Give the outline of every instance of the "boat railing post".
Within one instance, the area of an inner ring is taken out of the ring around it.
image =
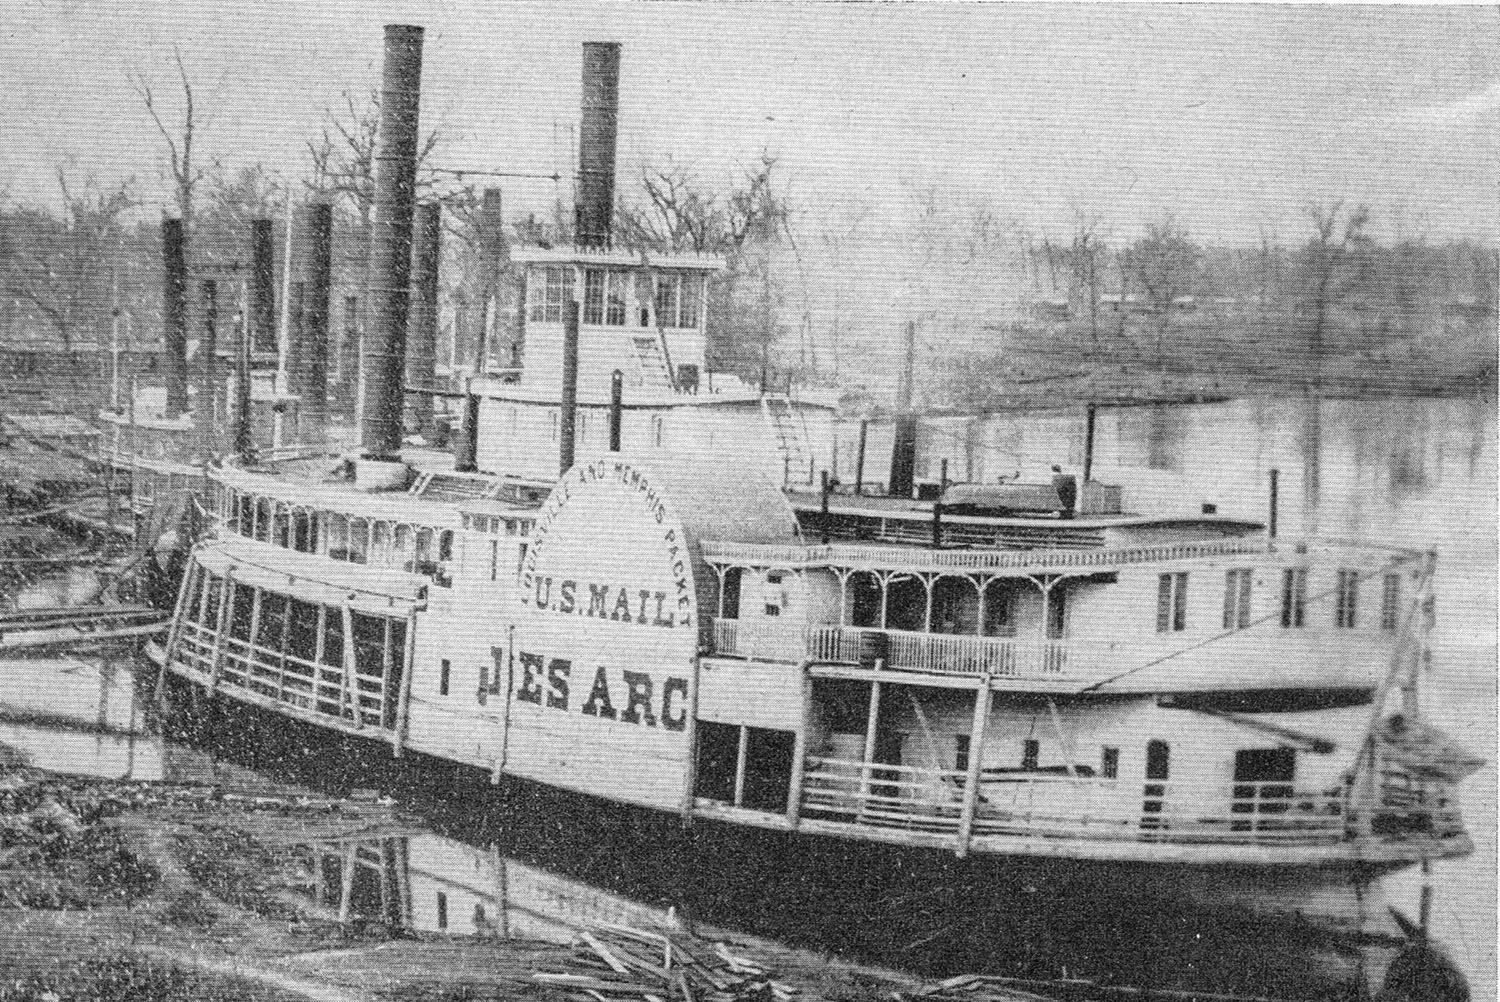
[[[344,645],[343,656],[343,669],[341,683],[341,717],[343,711],[351,711],[355,728],[362,729],[364,725],[354,678],[357,662],[352,621],[352,607],[348,599],[342,604]]]
[[[961,858],[967,856],[972,836],[973,823],[977,807],[984,746],[992,699],[991,675],[987,667],[979,674],[970,738],[956,848],[957,855]]]
[[[865,811],[866,802],[871,795],[873,772],[872,766],[877,744],[877,732],[881,693],[881,683],[878,678],[871,681],[871,687],[867,717],[867,727],[862,757],[858,790],[856,818]],[[877,674],[882,666],[881,659],[876,661]]]
[[[396,725],[392,736],[393,748],[393,757],[401,757],[408,729],[410,697],[415,649],[416,617],[416,608],[414,607],[407,612],[406,631],[403,653],[403,662],[397,711]]]
[[[190,555],[187,566],[180,585],[156,682],[155,698],[158,707],[163,706],[165,699],[165,685],[168,667],[181,636],[183,619],[191,583],[195,577],[201,578],[204,572]]]
[[[392,656],[393,620],[387,616],[382,616],[381,686],[379,704],[379,720],[378,725],[382,730],[387,728],[387,719],[395,716],[387,711],[393,710],[390,689],[394,660]],[[391,723],[396,723],[393,718]]]
[[[798,667],[800,677],[801,719],[794,740],[793,757],[787,806],[787,820],[794,829],[799,824],[801,803],[804,785],[806,756],[810,729],[812,724],[812,687],[811,666],[813,659],[809,657],[801,661]]]
[[[224,653],[223,648],[225,635],[228,629],[230,611],[236,595],[237,585],[233,577],[233,568],[226,568],[212,652],[210,691],[216,693],[221,678]]]

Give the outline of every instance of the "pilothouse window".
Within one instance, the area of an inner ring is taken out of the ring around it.
[[[1187,572],[1171,574],[1163,574],[1159,576],[1157,623],[1157,632],[1181,631],[1185,629],[1186,605]]]
[[[1281,627],[1286,628],[1302,628],[1305,624],[1306,578],[1306,568],[1286,568],[1283,573],[1281,613]]]
[[[1342,570],[1338,572],[1335,614],[1335,626],[1341,628],[1353,628],[1356,624],[1356,608],[1358,592],[1358,572],[1351,570]]]
[[[1251,575],[1250,569],[1233,569],[1226,572],[1226,583],[1223,622],[1224,629],[1242,629],[1248,627],[1250,622]]]

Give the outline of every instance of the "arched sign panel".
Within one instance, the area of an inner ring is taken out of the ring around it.
[[[512,685],[506,772],[605,798],[667,809],[680,807],[687,770],[693,672],[700,631],[697,587],[689,541],[665,488],[668,478],[618,455],[579,464],[561,478],[536,524],[522,568],[517,596],[522,606],[510,651],[504,652]]]

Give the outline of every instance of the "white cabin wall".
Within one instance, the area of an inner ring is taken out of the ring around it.
[[[840,590],[841,585],[837,575],[827,569],[814,569],[803,572],[804,614],[803,622],[809,624],[838,624],[841,610]]]

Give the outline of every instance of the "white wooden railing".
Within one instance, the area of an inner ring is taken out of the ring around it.
[[[1335,843],[1346,838],[1346,810],[1343,790],[1299,791],[1286,782],[1222,783],[1159,782],[989,770],[981,774],[972,830],[974,836],[1001,835],[1193,843]],[[809,757],[803,785],[802,815],[863,825],[938,832],[958,830],[966,781],[963,772]]]
[[[807,657],[820,663],[867,664],[879,657],[887,668],[945,674],[978,674],[986,671],[997,677],[1088,675],[1110,667],[1117,644],[1105,641],[1051,640],[941,634],[844,626],[817,625],[806,628],[720,619],[712,624],[716,654],[754,659],[797,661]]]

